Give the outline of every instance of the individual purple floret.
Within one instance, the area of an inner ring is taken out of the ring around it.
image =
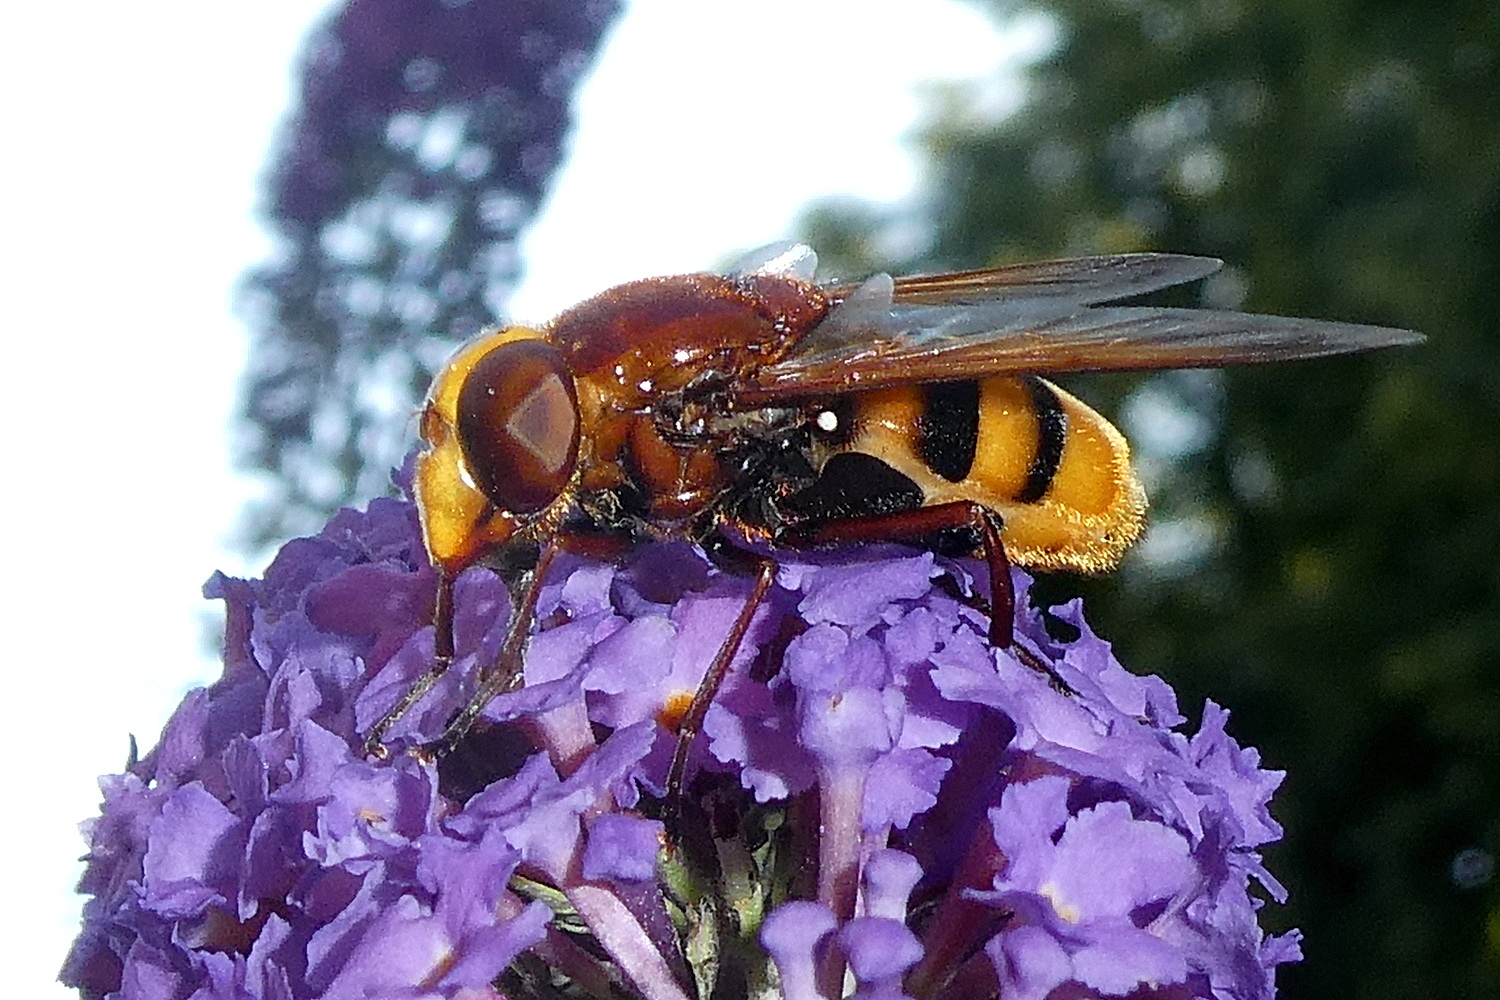
[[[213,578],[205,590],[227,606],[224,677],[187,697],[148,756],[102,781],[103,810],[90,825],[84,925],[61,976],[87,998],[623,998],[682,1000],[715,992],[802,1000],[930,998],[1271,998],[1275,966],[1299,958],[1296,933],[1267,938],[1256,920],[1262,897],[1285,898],[1257,851],[1281,834],[1266,807],[1281,778],[1226,735],[1227,712],[1210,702],[1191,737],[1165,683],[1125,672],[1073,603],[1042,613],[1027,603],[1028,579],[1018,572],[1014,646],[991,648],[984,616],[955,594],[988,591],[981,569],[901,547],[775,554],[780,567],[691,749],[682,799],[664,804],[676,722],[745,603],[752,581],[720,570],[688,543],[641,545],[617,565],[559,554],[542,587],[522,685],[495,697],[455,752],[435,763],[417,749],[436,738],[498,656],[512,605],[504,582],[482,567],[458,579],[453,669],[386,734],[386,754],[366,755],[365,736],[432,661],[435,584],[411,504],[381,499],[364,512],[343,511],[317,536],[288,543],[260,581]]]

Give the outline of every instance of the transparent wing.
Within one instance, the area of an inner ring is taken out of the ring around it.
[[[752,250],[734,262],[728,270],[728,276],[735,277],[762,274],[780,275],[797,278],[804,281],[812,282],[817,266],[817,254],[809,245],[791,241],[778,241]]]
[[[893,280],[894,299],[901,302],[949,305],[968,302],[990,302],[999,299],[1060,300],[1085,305],[1119,300],[1204,278],[1223,266],[1217,258],[1173,254],[1141,253],[1092,256],[1026,263],[933,275],[907,276]],[[843,299],[858,283],[827,285],[824,291],[835,300]]]
[[[1210,310],[1093,305],[1165,287],[1209,274],[1219,263],[1210,259],[1167,255],[1130,255],[1079,259],[901,280],[880,274],[859,285],[833,286],[825,291],[839,303],[779,361],[760,370],[737,388],[736,395],[747,402],[920,382],[953,380],[1014,371],[1046,372],[1207,367],[1301,359],[1417,343],[1424,338],[1408,331],[1361,325]]]

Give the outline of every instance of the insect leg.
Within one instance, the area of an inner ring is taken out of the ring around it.
[[[452,575],[438,567],[437,589],[433,617],[435,632],[433,661],[428,670],[418,677],[399,700],[377,721],[366,737],[363,747],[365,754],[384,758],[387,753],[383,743],[384,736],[433,686],[450,669],[454,653],[454,610],[453,601],[454,581]]]
[[[756,611],[765,598],[774,580],[778,565],[769,558],[757,557],[754,584],[745,603],[704,675],[687,710],[678,725],[676,742],[666,782],[664,813],[668,818],[669,829],[679,820],[689,751],[697,735],[707,711],[725,678]]]
[[[990,575],[990,643],[1000,648],[1009,648],[1013,641],[1014,595],[1009,562],[1000,539],[1001,518],[995,511],[973,501],[955,501],[889,513],[827,519],[795,525],[779,541],[795,546],[858,542],[902,540],[921,543],[944,531],[967,527],[975,532]]]
[[[513,690],[523,681],[522,658],[534,621],[536,607],[542,585],[551,562],[561,547],[554,541],[543,548],[514,608],[502,647],[496,662],[484,671],[476,692],[450,722],[437,740],[422,747],[421,754],[434,760],[450,753],[475,724],[486,705],[497,695]]]
[[[999,514],[973,501],[957,501],[884,514],[822,519],[795,525],[777,541],[791,546],[878,541],[903,540],[921,543],[946,530],[967,527],[975,532],[991,579],[989,606],[980,598],[969,602],[990,617],[989,640],[994,647],[1007,650],[1030,669],[1047,677],[1058,690],[1068,694],[1076,693],[1049,663],[1016,640],[1014,632],[1015,597],[1009,562],[999,535],[1002,522]]]

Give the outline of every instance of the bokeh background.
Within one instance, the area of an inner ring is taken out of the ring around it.
[[[41,917],[8,906],[9,941],[36,940],[18,976],[44,992],[66,944],[71,823],[94,809],[90,775],[120,767],[130,731],[148,745],[184,685],[211,679],[186,601],[212,567],[252,573],[272,544],[316,527],[333,507],[378,495],[415,435],[411,415],[430,374],[454,344],[497,316],[538,319],[620,279],[715,266],[762,241],[797,235],[816,245],[831,276],[955,268],[1082,252],[1163,250],[1221,256],[1229,266],[1175,301],[1409,327],[1431,338],[1420,350],[1243,371],[1076,378],[1069,386],[1114,417],[1134,441],[1153,501],[1153,529],[1117,575],[1044,580],[1050,599],[1084,593],[1094,622],[1132,669],[1165,675],[1194,719],[1206,697],[1231,708],[1233,734],[1290,774],[1274,808],[1288,835],[1268,856],[1292,901],[1265,913],[1268,929],[1303,928],[1307,961],[1281,974],[1283,997],[1466,998],[1500,994],[1500,299],[1500,9],[1489,4],[1300,0],[937,0],[736,4],[661,0],[311,0],[267,3],[241,19],[185,3],[27,16],[36,54],[6,69],[18,144],[11,181],[12,422],[17,443],[7,491],[13,648],[13,859],[41,856],[18,883]],[[173,577],[170,600],[144,581]]]

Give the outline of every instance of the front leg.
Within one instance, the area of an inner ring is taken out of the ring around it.
[[[386,733],[419,701],[423,698],[451,667],[454,656],[453,609],[454,576],[439,567],[437,573],[438,578],[433,618],[435,632],[433,661],[427,670],[414,681],[397,701],[375,724],[366,736],[363,746],[364,754],[382,759],[389,755],[383,741]]]
[[[772,586],[778,566],[772,559],[736,549],[721,537],[705,542],[705,549],[720,567],[732,572],[749,562],[752,566],[753,583],[749,595],[701,680],[689,705],[677,725],[675,746],[666,781],[664,812],[669,827],[675,834],[680,829],[681,813],[689,751],[742,643],[757,610],[764,601]]]
[[[543,547],[536,565],[520,590],[520,600],[514,604],[501,650],[495,662],[482,670],[476,690],[436,740],[416,749],[417,754],[433,761],[449,754],[473,727],[486,706],[497,696],[516,689],[524,682],[523,659],[535,620],[536,606],[547,571],[562,547],[555,538],[552,543]]]

